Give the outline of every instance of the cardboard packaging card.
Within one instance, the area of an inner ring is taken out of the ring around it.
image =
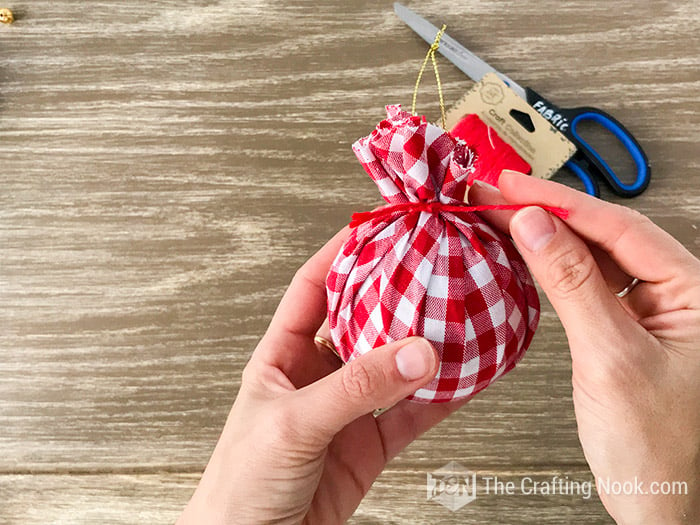
[[[525,101],[513,91],[494,73],[488,73],[446,114],[447,129],[452,129],[465,115],[476,114],[486,124],[495,130],[502,139],[513,147],[522,158],[529,163],[532,169],[531,175],[540,178],[550,178],[576,151],[575,145],[570,141]]]

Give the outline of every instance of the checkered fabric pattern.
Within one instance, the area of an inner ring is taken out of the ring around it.
[[[433,344],[441,357],[438,375],[426,386],[416,391],[409,399],[424,402],[445,402],[472,396],[514,367],[529,345],[539,319],[539,301],[532,279],[521,257],[509,239],[492,228],[475,212],[424,212],[397,211],[388,216],[372,219],[355,228],[337,256],[327,277],[328,312],[332,339],[345,363],[381,345],[413,335],[423,336]],[[465,204],[453,197],[463,195],[467,178],[478,169],[478,163],[465,144],[457,142],[441,129],[401,110],[399,106],[387,106],[387,116],[370,135],[352,145],[356,155],[389,205],[413,202],[440,202],[446,204]]]

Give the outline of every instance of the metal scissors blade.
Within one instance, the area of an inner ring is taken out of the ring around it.
[[[525,89],[504,74],[498,71],[472,53],[458,42],[446,34],[440,40],[439,52],[473,80],[480,81],[486,73],[495,73],[519,96],[546,119],[561,133],[576,146],[577,151],[565,166],[581,179],[587,192],[599,197],[597,178],[602,178],[610,187],[614,193],[623,197],[633,197],[645,191],[650,181],[650,165],[645,152],[630,131],[607,112],[595,107],[560,108],[529,87]],[[579,135],[577,128],[580,122],[586,121],[597,124],[613,134],[631,156],[636,168],[636,175],[633,183],[624,182],[597,151]],[[398,3],[394,3],[394,9],[397,16],[426,41],[432,44],[439,29],[406,7]]]
[[[520,97],[527,101],[526,90],[507,76],[486,63],[448,35],[444,34],[440,42],[438,51],[455,65],[459,69],[472,79],[477,82],[486,74],[491,72],[495,73]],[[428,21],[400,3],[396,2],[394,8],[395,14],[428,43],[432,44],[439,29]]]

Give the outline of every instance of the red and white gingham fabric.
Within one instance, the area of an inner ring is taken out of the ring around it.
[[[472,396],[514,367],[529,345],[539,319],[539,301],[532,279],[521,257],[508,238],[491,227],[475,212],[412,212],[403,210],[366,221],[355,228],[337,256],[327,277],[328,310],[331,336],[343,360],[347,362],[381,345],[413,335],[421,335],[432,343],[440,355],[440,369],[432,382],[415,392],[409,399],[424,402],[445,402]],[[387,106],[387,118],[368,136],[353,144],[353,150],[389,205],[424,202],[438,202],[448,205],[461,204],[467,179],[479,166],[465,143],[457,142],[442,129],[400,110],[400,106]]]

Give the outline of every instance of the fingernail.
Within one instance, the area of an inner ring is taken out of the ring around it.
[[[507,169],[505,169],[501,171],[500,176],[507,175],[527,175],[523,173],[513,170]]]
[[[538,207],[531,206],[517,212],[513,217],[510,224],[511,232],[516,239],[519,240],[521,245],[529,251],[536,252],[544,248],[551,239],[556,231],[556,227],[549,213]]]
[[[425,376],[433,366],[434,352],[429,342],[422,338],[417,338],[401,348],[397,353],[395,357],[396,365],[399,372],[408,382]]]
[[[476,187],[477,188],[481,191],[490,192],[495,192],[499,190],[494,186],[482,180],[477,179],[473,182],[472,186]]]

